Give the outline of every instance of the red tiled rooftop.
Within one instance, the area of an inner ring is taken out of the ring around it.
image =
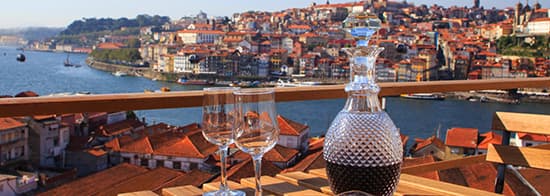
[[[227,179],[232,181],[239,182],[240,182],[241,177],[242,178],[254,177],[254,170],[252,158],[249,158],[237,164],[228,169],[227,174]],[[262,159],[262,165],[261,172],[262,176],[274,176],[282,171],[282,169],[281,169],[269,161]],[[220,181],[220,177],[218,177],[212,181],[216,182],[214,181]]]
[[[323,157],[323,152],[321,151],[317,151],[304,157],[303,159],[292,167],[285,169],[282,173],[292,172],[299,171],[306,172],[312,169],[316,169],[325,168],[326,166],[326,162]]]
[[[122,133],[131,131],[139,127],[144,126],[144,124],[138,120],[134,119],[129,119],[115,123],[107,125],[104,125],[100,126],[98,133],[99,133],[103,136],[110,136],[117,135]]]
[[[280,134],[283,135],[292,135],[297,136],[309,128],[308,126],[301,124],[286,118],[280,115],[278,115],[277,119],[280,130]]]
[[[456,127],[448,130],[447,129],[447,133],[445,143],[446,145],[455,147],[476,148],[478,137],[478,129],[474,128],[460,128]]]
[[[160,167],[138,175],[131,178],[123,181],[117,184],[114,184],[108,188],[102,190],[97,194],[98,196],[105,195],[111,196],[116,195],[120,193],[134,192],[148,190],[155,190],[171,180],[183,175],[184,173],[174,170],[163,167]]]
[[[124,182],[129,179],[144,173],[148,171],[147,169],[137,166],[125,163],[116,166],[83,178],[78,179],[47,191],[37,195],[95,195],[112,186],[119,183]]]
[[[520,139],[525,140],[537,141],[542,142],[550,142],[550,135],[541,135],[537,134],[521,133],[517,133],[517,135]]]
[[[179,186],[192,185],[198,187],[199,187],[203,184],[209,181],[214,175],[197,169],[195,169],[185,174],[175,178],[162,185],[162,186],[152,191],[159,191],[163,188],[166,188]]]
[[[402,168],[418,165],[431,163],[435,163],[436,161],[434,157],[432,156],[423,156],[425,157],[411,158],[405,158],[403,161]],[[440,181],[439,180],[439,175],[438,171],[433,171],[431,172],[427,172],[422,174],[416,175],[422,177]]]
[[[121,43],[108,42],[104,42],[106,43],[101,43],[97,45],[97,48],[102,49],[119,49],[123,47],[125,45]]]
[[[6,130],[19,127],[25,126],[27,124],[18,121],[13,118],[9,117],[5,118],[0,118],[0,130]]]
[[[488,149],[488,145],[491,144],[501,144],[502,142],[502,136],[492,131],[479,135],[484,138],[478,145],[478,149]]]
[[[298,150],[292,148],[288,148],[280,145],[276,145],[273,149],[264,154],[263,158],[269,161],[278,162],[289,162],[290,160],[298,155]]]
[[[416,149],[415,147],[414,151],[418,151],[425,147],[426,147],[433,144],[433,146],[434,144],[437,148],[442,149],[445,147],[445,144],[438,138],[434,136],[432,136],[426,139],[415,138],[416,145]]]
[[[22,92],[15,95],[14,97],[36,97],[40,96],[36,93],[32,91],[24,91],[26,92]]]
[[[518,169],[518,170],[523,177],[540,193],[550,193],[550,186],[547,185],[550,181],[550,171],[531,168],[524,168],[522,169]]]

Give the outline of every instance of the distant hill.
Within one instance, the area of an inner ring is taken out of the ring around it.
[[[59,35],[76,35],[86,33],[90,33],[106,31],[113,31],[120,30],[122,27],[131,28],[149,26],[159,26],[171,21],[170,18],[166,16],[162,16],[156,15],[152,16],[148,15],[138,15],[135,19],[121,18],[117,19],[107,18],[102,18],[98,19],[94,18],[84,18],[81,20],[77,20],[73,22],[64,30]]]
[[[64,28],[39,27],[38,27],[28,27],[24,28],[18,28],[4,29],[0,29],[0,35],[11,35],[20,36],[27,40],[42,40],[58,35]]]

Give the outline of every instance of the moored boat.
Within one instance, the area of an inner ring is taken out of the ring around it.
[[[112,75],[118,76],[116,77],[120,77],[128,75],[127,73],[121,71],[117,71]]]
[[[401,97],[411,99],[429,100],[444,100],[445,98],[445,96],[441,94],[429,93],[416,93],[412,94],[401,94]]]
[[[178,85],[179,84],[186,85],[211,85],[215,84],[214,82],[206,80],[193,79],[189,79],[186,77],[182,77],[177,80]]]

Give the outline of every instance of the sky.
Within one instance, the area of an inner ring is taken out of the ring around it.
[[[319,3],[326,3],[326,0],[199,0],[201,1],[191,0],[7,0],[2,2],[0,9],[0,29],[7,28],[36,26],[57,27],[65,27],[75,20],[83,18],[108,18],[106,17],[117,18],[122,17],[133,18],[137,15],[144,14],[168,16],[175,19],[185,16],[195,15],[202,10],[210,16],[230,16],[234,13],[251,10],[276,11],[294,7],[306,7],[313,2]],[[430,5],[436,2],[440,5],[447,6],[455,5],[472,7],[473,0],[406,0],[417,5],[423,4]],[[498,8],[513,7],[519,0],[481,0],[481,5],[487,8],[495,7]],[[550,8],[550,0],[539,0],[543,8]],[[331,3],[350,2],[354,0],[330,0]],[[535,4],[536,0],[530,0],[531,4]],[[521,1],[525,5],[525,0]]]

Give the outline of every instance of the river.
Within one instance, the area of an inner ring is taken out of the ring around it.
[[[68,56],[64,53],[56,53],[24,51],[27,61],[22,63],[15,60],[16,55],[22,52],[11,48],[0,48],[0,95],[14,95],[20,92],[30,90],[42,95],[70,92],[78,92],[85,91],[95,94],[141,92],[145,89],[157,90],[164,86],[170,87],[172,91],[195,90],[203,88],[199,86],[185,86],[137,77],[117,77],[109,73],[93,69],[85,65],[86,54],[69,54],[71,62],[83,65],[82,67],[63,67],[63,62]],[[451,127],[474,127],[485,133],[490,129],[492,117],[495,111],[527,112],[531,113],[550,114],[550,108],[549,104],[529,103],[523,103],[516,105],[497,103],[482,103],[448,99],[444,101],[434,101],[414,100],[390,97],[386,104],[388,112],[401,132],[413,138],[425,138],[433,135],[439,126],[443,138],[447,129]],[[345,103],[345,99],[287,102],[277,103],[277,109],[280,114],[295,121],[308,124],[311,128],[310,136],[323,135],[331,121]],[[181,125],[200,121],[201,108],[180,108],[178,109],[154,110],[135,111],[141,117],[145,117],[148,123],[159,122],[164,122],[174,125]]]

